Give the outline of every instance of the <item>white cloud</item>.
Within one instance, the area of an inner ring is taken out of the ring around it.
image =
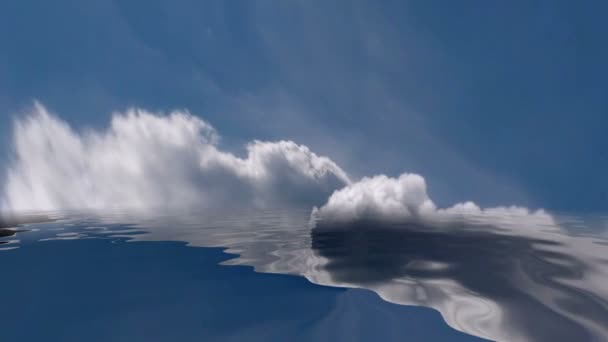
[[[305,203],[312,204],[322,202],[332,191],[350,183],[346,173],[327,157],[318,156],[306,147],[290,141],[268,142],[255,141],[247,145],[247,158],[240,158],[217,148],[218,135],[212,126],[187,112],[176,111],[164,116],[137,109],[114,115],[109,128],[99,131],[78,132],[48,112],[42,105],[37,103],[28,115],[14,124],[14,157],[8,169],[1,209],[12,211],[127,208],[134,209],[169,209],[211,207],[244,204],[260,207]]]
[[[439,222],[467,221],[474,223],[501,225],[519,224],[524,220],[528,222],[533,221],[538,224],[554,225],[553,217],[542,210],[531,211],[526,208],[514,206],[489,208],[483,209],[472,202],[459,203],[451,207],[439,210],[428,195],[425,179],[420,175],[404,173],[397,178],[393,178],[382,175],[371,177],[366,177],[343,188],[334,192],[329,198],[326,204],[313,210],[312,220],[354,221],[367,218],[393,221],[412,220]]]
[[[446,209],[438,209],[428,195],[425,179],[419,175],[405,173],[395,179],[384,175],[366,177],[352,184],[345,172],[329,158],[316,155],[305,146],[289,141],[268,142],[254,141],[246,145],[247,155],[243,159],[218,148],[219,135],[211,125],[185,111],[175,111],[166,115],[154,114],[141,109],[131,109],[123,113],[115,113],[108,129],[79,132],[48,112],[41,104],[36,103],[29,114],[14,124],[14,156],[9,165],[0,208],[5,211],[38,211],[72,209],[200,209],[243,205],[261,208],[272,208],[294,205],[318,205],[330,196],[325,204],[313,212],[313,219],[326,219],[346,221],[372,217],[385,220],[468,221],[503,225],[533,220],[537,223],[554,224],[551,216],[541,211],[532,212],[522,207],[502,207],[483,209],[471,202],[459,203]]]
[[[366,177],[361,180],[333,193],[327,202],[318,212],[319,216],[328,218],[344,220],[354,220],[367,217],[377,217],[395,219],[400,219],[414,217],[435,211],[435,205],[428,197],[424,178],[418,175],[405,173],[398,178],[391,178],[384,175],[375,176],[370,178]]]

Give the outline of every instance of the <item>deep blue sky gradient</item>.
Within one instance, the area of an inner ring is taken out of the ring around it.
[[[186,108],[210,121],[224,137],[222,144],[228,149],[242,152],[241,145],[251,139],[292,139],[336,160],[355,177],[380,173],[395,175],[408,170],[426,176],[432,198],[442,206],[469,199],[484,205],[515,204],[569,211],[605,211],[608,207],[608,138],[608,86],[607,3],[603,1],[378,1],[221,1],[161,0],[139,1],[12,0],[0,2],[0,132],[7,143],[11,116],[17,116],[36,98],[78,128],[106,126],[112,111],[138,106],[153,110]]]

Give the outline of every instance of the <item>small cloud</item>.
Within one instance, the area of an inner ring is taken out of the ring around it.
[[[458,203],[451,207],[439,210],[428,196],[426,182],[421,175],[405,173],[396,178],[380,175],[372,177],[366,177],[333,193],[322,207],[313,209],[312,218],[313,224],[315,220],[348,221],[355,221],[367,219],[378,219],[384,221],[418,221],[439,223],[443,222],[466,221],[473,223],[491,223],[497,225],[503,225],[518,224],[524,221],[553,226],[555,222],[551,216],[542,210],[532,211],[526,208],[514,206],[507,207],[481,208],[473,202]]]

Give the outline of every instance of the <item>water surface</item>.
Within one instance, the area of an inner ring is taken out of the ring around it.
[[[553,224],[502,220],[491,222],[458,221],[435,224],[415,222],[390,223],[373,220],[350,222],[310,221],[309,210],[283,210],[279,211],[243,211],[209,214],[158,215],[125,213],[84,214],[80,213],[46,214],[53,222],[41,222],[40,216],[4,224],[0,247],[4,298],[0,311],[6,323],[0,333],[6,341],[52,340],[61,341],[95,341],[322,340],[363,341],[378,340],[451,341],[485,339],[508,341],[599,341],[608,339],[608,244],[605,219],[556,216]]]

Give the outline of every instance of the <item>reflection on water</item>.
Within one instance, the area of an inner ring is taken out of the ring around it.
[[[0,229],[0,237],[5,237],[12,236],[16,234],[16,231],[11,229]]]
[[[58,222],[26,225],[31,231],[0,239],[3,243],[1,250],[52,240],[105,239],[127,238],[131,241],[180,241],[194,247],[222,247],[236,256],[222,264],[251,266],[258,272],[300,275],[314,283],[328,286],[370,289],[391,303],[423,306],[437,309],[450,326],[475,336],[504,341],[583,341],[608,339],[608,243],[604,233],[606,220],[556,216],[554,225],[513,220],[503,217],[494,224],[490,221],[459,221],[436,223],[387,223],[370,220],[347,223],[324,221],[309,223],[309,210],[274,212],[248,212],[208,215],[157,216],[116,213],[101,215],[70,214]]]
[[[334,283],[371,288],[387,300],[398,303],[420,305],[437,308],[451,325],[464,331],[490,338],[508,341],[528,339],[538,341],[573,341],[590,340],[592,334],[606,334],[604,327],[608,320],[608,313],[605,301],[586,291],[583,280],[585,273],[590,271],[584,261],[569,253],[561,241],[513,235],[497,235],[489,225],[474,229],[464,226],[439,229],[412,224],[404,225],[389,225],[371,222],[361,222],[356,224],[343,225],[337,224],[320,225],[312,231],[312,249],[327,260],[323,266]]]

